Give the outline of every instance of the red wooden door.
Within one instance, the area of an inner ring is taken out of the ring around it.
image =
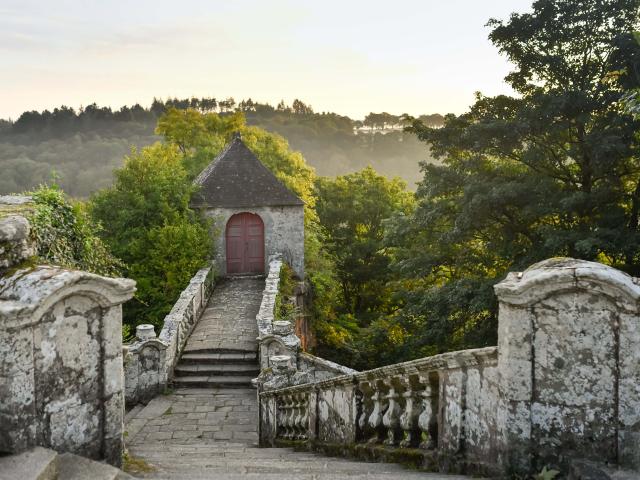
[[[231,217],[227,224],[226,231],[226,250],[227,274],[259,273],[264,273],[264,224],[259,216],[251,213],[241,213]]]

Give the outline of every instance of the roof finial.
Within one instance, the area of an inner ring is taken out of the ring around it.
[[[233,133],[232,139],[235,140],[242,140],[242,136],[240,131],[238,130]]]

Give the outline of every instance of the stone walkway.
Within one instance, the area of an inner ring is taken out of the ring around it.
[[[397,465],[365,463],[276,448],[257,448],[258,407],[255,388],[179,388],[173,394],[156,397],[145,407],[129,413],[127,420],[125,440],[129,454],[129,472],[141,478],[175,480],[227,480],[244,479],[277,480],[390,479],[462,479],[466,477],[410,472]],[[194,364],[203,369],[216,369],[216,377],[210,377],[202,384],[211,386],[222,385],[220,378],[229,369],[238,367],[255,358],[257,330],[255,317],[258,310],[264,285],[264,279],[248,277],[224,280],[218,284],[209,303],[186,345],[184,358],[214,356],[219,360],[226,355],[242,355],[244,363],[229,364],[229,359],[217,366],[211,358],[208,363]],[[186,370],[182,379],[189,378]],[[232,370],[230,375],[238,375]]]
[[[468,477],[412,472],[398,465],[360,462],[337,458],[332,458],[280,448],[257,448],[257,424],[258,420],[256,392],[250,389],[233,389],[213,391],[209,389],[181,389],[170,395],[155,398],[128,423],[126,440],[130,456],[141,469],[129,473],[142,478],[170,480],[234,480],[238,479],[273,480],[335,480],[340,479],[361,480],[405,479],[442,480],[468,480]],[[142,472],[149,466],[153,471]]]
[[[216,286],[208,305],[191,335],[185,347],[185,352],[207,350],[225,349],[249,351],[257,351],[257,342],[258,330],[256,320],[261,301],[265,283],[262,277],[233,277],[228,279],[223,279]]]

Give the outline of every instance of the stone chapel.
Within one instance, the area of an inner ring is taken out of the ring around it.
[[[205,216],[213,219],[217,234],[216,255],[216,264],[219,274],[226,275],[265,274],[270,255],[281,254],[300,279],[304,278],[304,202],[269,171],[243,142],[237,133],[234,138],[224,149],[200,174],[194,182],[201,189],[193,196],[192,207],[203,212]]]

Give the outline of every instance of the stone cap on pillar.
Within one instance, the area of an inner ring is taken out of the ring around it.
[[[58,301],[71,295],[85,295],[92,298],[101,306],[105,308],[122,304],[133,296],[135,289],[135,281],[130,279],[105,277],[82,271],[68,270],[60,267],[48,266],[39,266],[34,268],[19,270],[11,276],[0,278],[0,328],[9,328],[21,326],[38,320],[42,314]]]
[[[558,292],[575,291],[588,291],[609,297],[622,308],[629,311],[640,311],[640,288],[638,279],[612,267],[599,263],[565,257],[556,257],[534,264],[523,272],[510,272],[505,279],[493,287],[499,302],[519,306],[526,306],[534,304]]]

